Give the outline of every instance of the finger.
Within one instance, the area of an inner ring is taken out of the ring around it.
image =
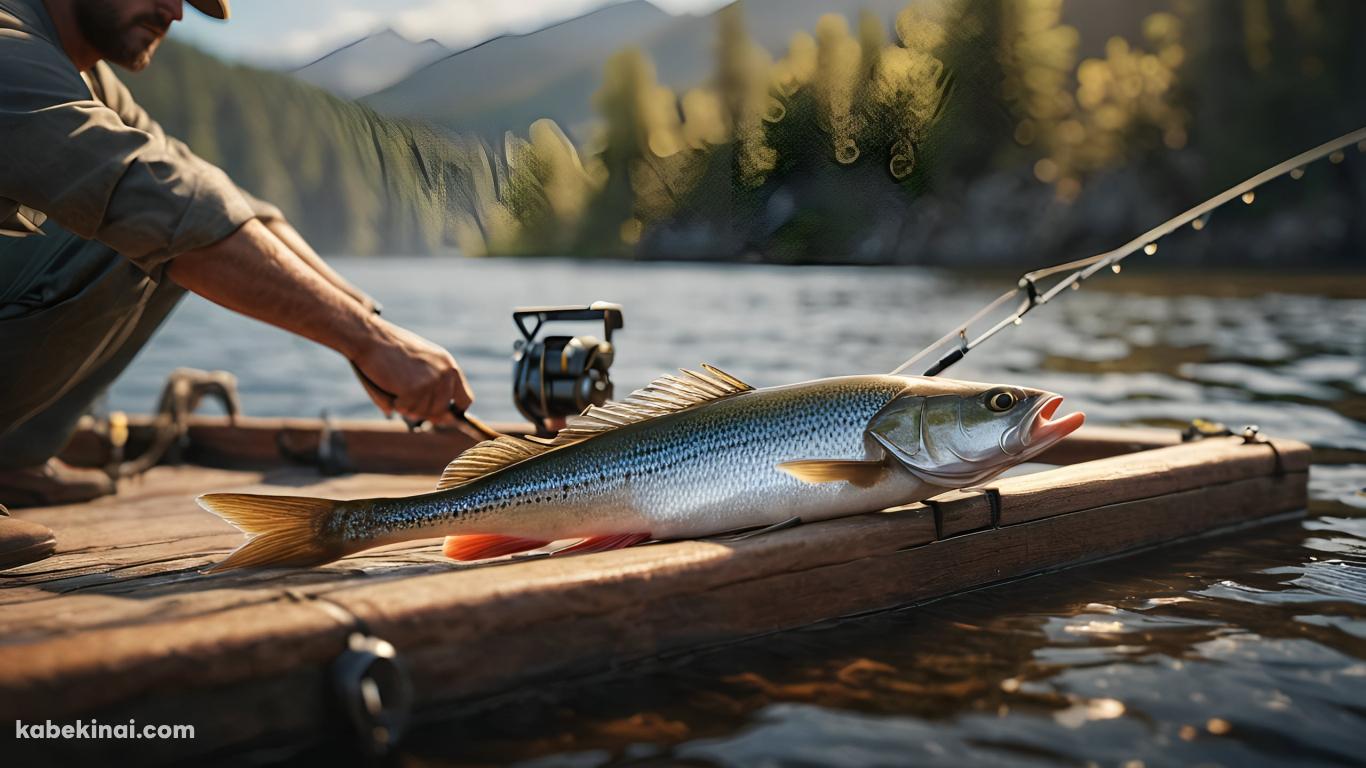
[[[420,398],[415,398],[410,405],[411,411],[410,417],[416,420],[425,421],[429,421],[433,419],[435,412],[430,397],[425,394]]]
[[[454,400],[449,396],[454,383],[454,377],[448,374],[443,374],[441,384],[435,388],[442,395],[437,404],[438,413],[432,417],[433,423],[449,426],[458,422],[457,414],[461,412]]]
[[[444,374],[429,386],[423,388],[421,399],[423,418],[434,422],[447,412],[447,406],[449,399],[445,393],[449,390]]]
[[[386,417],[391,417],[394,411],[393,402],[393,398],[386,393],[381,392],[375,388],[372,384],[362,377],[358,377],[358,381],[360,382],[363,389],[375,405],[384,413]]]
[[[439,415],[431,420],[433,424],[441,426],[453,426],[459,422],[455,415],[448,408],[441,411]]]
[[[391,406],[388,398],[378,396],[377,394],[366,389],[372,401],[380,411],[384,414],[386,418],[391,418],[394,412]]]
[[[474,393],[460,368],[456,365],[453,369],[453,380],[450,400],[454,403],[457,410],[463,412],[469,409],[474,401]]]
[[[403,400],[403,404],[412,410],[414,418],[425,420],[432,420],[439,415],[439,410],[443,410],[447,400],[444,394],[444,376],[429,369],[423,373],[436,375],[429,379],[417,382]]]
[[[441,391],[443,395],[437,405],[441,412],[440,418],[446,424],[457,420],[451,409],[458,413],[464,413],[470,406],[471,398],[463,398],[466,391],[459,369],[452,368],[445,375]]]
[[[405,418],[415,421],[422,421],[428,419],[430,408],[425,393],[420,392],[413,395],[404,396],[395,400],[395,409]]]
[[[422,414],[421,410],[410,402],[400,399],[395,402],[395,411],[406,420],[415,421],[420,421],[425,418]]]

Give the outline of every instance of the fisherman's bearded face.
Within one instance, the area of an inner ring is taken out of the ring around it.
[[[179,18],[179,0],[172,4],[175,14],[164,0],[78,0],[75,4],[75,17],[82,34],[104,59],[135,72],[146,67],[173,21]]]

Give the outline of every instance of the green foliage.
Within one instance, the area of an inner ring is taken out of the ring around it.
[[[823,16],[811,33],[797,32],[778,56],[749,38],[741,2],[717,13],[714,76],[679,94],[659,82],[651,60],[637,48],[625,47],[606,63],[595,99],[597,131],[578,147],[548,118],[532,123],[525,139],[508,133],[496,152],[478,141],[389,118],[278,74],[228,65],[184,46],[167,45],[147,72],[127,78],[139,101],[168,128],[258,196],[277,204],[321,250],[360,253],[426,252],[456,246],[469,255],[493,254],[766,259],[783,262],[888,261],[915,220],[911,208],[924,193],[961,191],[981,178],[1029,166],[1065,208],[1093,178],[1123,166],[1173,177],[1177,149],[1206,163],[1221,184],[1247,172],[1250,149],[1265,162],[1366,122],[1366,60],[1357,39],[1366,27],[1366,5],[1347,0],[1173,0],[1169,8],[1155,3],[1133,40],[1112,36],[1098,56],[1082,58],[1082,36],[1064,21],[1062,0],[945,0],[910,5],[894,18]]]
[[[529,141],[510,135],[505,140],[505,163],[501,208],[510,227],[494,247],[495,252],[529,255],[566,253],[576,246],[582,219],[591,200],[601,189],[585,169],[572,143],[552,120],[541,120],[531,125]]]
[[[1004,72],[1002,95],[1017,119],[1013,139],[1022,146],[1038,146],[1041,156],[1033,166],[1039,181],[1055,185],[1059,199],[1075,200],[1087,175],[1133,159],[1131,149],[1143,146],[1147,134],[1157,134],[1169,149],[1185,146],[1187,113],[1178,102],[1177,77],[1187,55],[1182,43],[1183,23],[1174,13],[1153,13],[1144,20],[1144,36],[1153,49],[1151,53],[1120,37],[1111,37],[1105,47],[1105,57],[1077,62],[1078,30],[1061,23],[1063,0],[1009,0],[999,5],[1001,37],[999,56]]]
[[[123,76],[140,104],[171,134],[184,139],[200,156],[224,168],[244,189],[279,206],[295,226],[321,251],[364,254],[425,253],[455,244],[463,231],[480,226],[471,219],[475,194],[470,170],[479,167],[478,148],[467,141],[441,134],[425,126],[384,118],[369,109],[282,75],[225,63],[189,47],[169,42],[158,52],[155,63],[139,74]]]
[[[745,34],[740,3],[719,12],[716,76],[679,97],[657,81],[651,61],[637,49],[627,48],[608,60],[595,104],[602,119],[599,135],[584,148],[583,181],[572,184],[580,219],[549,213],[545,192],[527,189],[546,183],[549,149],[510,138],[506,143],[510,176],[500,203],[503,218],[512,222],[514,234],[488,246],[493,252],[557,252],[571,235],[578,254],[630,256],[640,247],[666,252],[672,247],[652,234],[678,228],[706,232],[703,241],[723,253],[760,247],[781,261],[837,260],[858,232],[877,228],[869,218],[903,205],[917,168],[917,153],[941,112],[950,80],[935,53],[944,33],[936,22],[909,9],[898,18],[895,43],[877,18],[865,15],[854,32],[838,14],[821,18],[814,36],[798,33],[783,58],[775,61]],[[800,215],[766,222],[764,212],[773,194],[799,198]],[[563,159],[556,167],[577,168],[579,164]]]

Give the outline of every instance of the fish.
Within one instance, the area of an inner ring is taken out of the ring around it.
[[[587,408],[552,439],[506,436],[476,444],[449,464],[433,492],[398,498],[331,499],[213,492],[199,497],[198,503],[251,537],[210,571],[244,567],[320,565],[376,546],[445,535],[443,553],[460,562],[538,550],[560,540],[579,539],[555,554],[616,549],[648,541],[697,538],[780,525],[795,518],[805,523],[884,509],[982,483],[1048,449],[1084,423],[1082,412],[1054,418],[1064,398],[1039,389],[906,375],[853,375],[758,389],[711,365],[662,377],[620,401]]]

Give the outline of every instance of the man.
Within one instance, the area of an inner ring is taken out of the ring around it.
[[[0,351],[0,503],[13,506],[73,502],[112,491],[103,474],[64,466],[54,458],[93,399],[119,375],[187,289],[226,307],[326,345],[344,355],[372,382],[365,389],[382,410],[434,421],[447,421],[449,405],[466,408],[473,398],[455,361],[444,349],[377,316],[375,303],[329,268],[275,209],[237,188],[226,175],[165,133],[133,100],[106,61],[136,72],[146,66],[172,23],[182,18],[182,0],[0,0]],[[41,556],[52,549],[51,533],[32,523],[0,515],[0,568]],[[194,8],[220,20],[229,17],[228,0],[188,0]]]

